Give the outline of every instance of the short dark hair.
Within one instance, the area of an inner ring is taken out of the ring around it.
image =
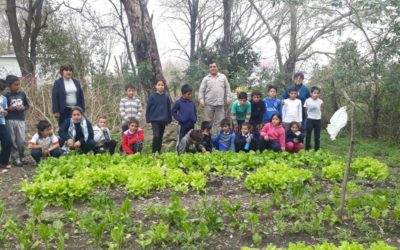
[[[242,124],[242,128],[244,126],[248,128],[249,130],[251,127],[251,126],[249,122],[245,122]]]
[[[52,127],[51,123],[46,120],[40,120],[36,126],[38,130],[38,132],[42,132],[46,129]]]
[[[128,122],[128,126],[131,126],[129,125],[133,123],[137,124],[138,128],[139,126],[139,120],[137,118],[133,117],[131,118],[130,118]]]
[[[6,81],[2,79],[0,79],[0,90],[1,92],[5,90],[7,87]]]
[[[212,128],[212,123],[209,121],[203,121],[201,124],[201,129],[203,132],[206,128],[207,129],[211,130]]]
[[[195,141],[198,142],[200,142],[202,138],[202,134],[201,130],[195,129],[196,130],[192,130],[190,133],[190,138]]]
[[[260,91],[258,90],[254,90],[253,92],[252,90],[251,97],[252,99],[254,96],[258,96],[262,97],[262,95]]]
[[[231,121],[227,118],[225,118],[221,120],[220,125],[222,127],[227,126],[231,127]]]
[[[316,91],[320,92],[320,88],[316,86],[311,87],[311,90],[310,90],[312,94],[315,90]]]
[[[294,88],[290,88],[288,91],[288,93],[295,92],[297,93],[298,92],[297,89],[293,87]]]
[[[239,93],[238,94],[238,100],[245,99],[247,100],[247,93],[245,92],[241,92]]]
[[[71,116],[74,111],[79,111],[82,115],[84,113],[82,108],[78,106],[75,106],[71,108]]]
[[[124,86],[125,92],[129,89],[137,90],[136,89],[136,88],[133,84],[129,83]]]
[[[272,122],[273,117],[277,116],[276,117],[280,120],[280,123],[282,123],[282,119],[280,113],[277,112],[275,113],[271,116],[270,122]]]
[[[273,85],[269,85],[271,86],[268,86],[267,92],[268,92],[272,89],[276,89],[274,90],[277,91],[277,87]]]
[[[155,81],[154,85],[157,85],[158,82],[162,82],[164,85],[165,88],[166,84],[165,80],[161,79],[159,79]]]
[[[304,79],[304,73],[300,72],[297,72],[296,74],[295,72],[294,79],[300,77],[302,79]]]
[[[7,75],[6,79],[5,80],[7,86],[11,86],[14,82],[16,82],[20,80],[19,77],[18,77],[14,75]]]
[[[61,65],[60,70],[60,75],[63,76],[63,72],[64,70],[68,70],[73,71],[74,69],[73,65],[68,63]]]
[[[193,91],[193,88],[188,84],[184,84],[181,88],[182,95],[183,94],[185,94]]]
[[[299,128],[300,128],[300,124],[298,122],[294,121],[293,120],[290,124],[289,128],[290,128],[294,125],[295,125]]]

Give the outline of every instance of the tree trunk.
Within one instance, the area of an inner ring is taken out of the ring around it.
[[[35,67],[34,63],[37,59],[31,60],[30,56],[29,47],[29,40],[30,34],[31,24],[27,18],[25,30],[25,35],[23,39],[17,18],[16,7],[16,0],[7,0],[6,12],[12,38],[12,43],[17,60],[23,77],[30,77],[28,78],[34,77],[35,73]],[[36,52],[32,55],[36,56]]]
[[[148,96],[153,90],[153,85],[157,80],[161,80],[165,81],[163,74],[155,36],[150,17],[147,8],[147,1],[143,0],[120,0],[123,2],[127,16],[132,36],[132,43],[134,48],[134,52],[137,65],[145,63],[150,64],[152,68],[152,75],[149,83],[143,83],[143,89]]]
[[[190,22],[190,57],[189,59],[191,63],[194,59],[194,58],[196,51],[196,38],[197,24],[199,12],[199,0],[194,0],[192,1],[188,1],[189,6]]]
[[[295,65],[298,58],[297,53],[297,32],[298,34],[297,27],[298,23],[297,16],[296,6],[292,4],[289,5],[290,19],[290,33],[289,52],[288,57],[284,65],[284,79],[286,84],[287,84],[291,83],[295,70]]]
[[[235,0],[223,0],[223,8],[224,12],[223,21],[224,35],[222,43],[222,52],[226,57],[229,53],[230,48],[232,41],[232,34],[231,25],[232,15],[233,1]]]

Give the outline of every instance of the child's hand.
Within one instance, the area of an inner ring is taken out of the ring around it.
[[[57,120],[59,120],[59,119],[61,115],[59,112],[55,112],[57,113],[54,113],[54,115]]]
[[[21,112],[25,110],[25,107],[23,106],[18,106],[17,105],[16,110]]]
[[[77,148],[79,148],[81,146],[81,142],[79,141],[78,141],[74,143],[74,147]]]
[[[46,156],[50,154],[49,153],[48,149],[42,149],[42,156]]]
[[[72,139],[68,139],[67,144],[69,147],[73,147],[74,145],[74,143]]]
[[[8,110],[13,111],[11,110],[15,110],[18,108],[16,106],[12,106],[12,105],[8,107]]]
[[[294,143],[298,143],[300,141],[296,138],[294,138],[293,141]]]
[[[251,142],[251,138],[248,138],[247,137],[246,142],[250,143]]]
[[[266,134],[266,136],[264,136],[264,140],[267,141],[269,140],[269,138]]]

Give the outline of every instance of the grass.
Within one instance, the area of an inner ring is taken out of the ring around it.
[[[356,141],[354,149],[354,157],[363,157],[370,156],[379,160],[387,164],[391,167],[400,168],[400,143],[396,142],[389,142],[385,140],[379,139],[369,139],[356,137]],[[350,140],[350,137],[347,135],[341,135],[337,137],[335,141],[331,141],[325,129],[321,134],[321,148],[325,149],[332,153],[343,157],[344,160],[347,159]]]

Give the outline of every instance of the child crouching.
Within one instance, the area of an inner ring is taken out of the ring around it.
[[[251,127],[250,123],[246,122],[245,121],[242,125],[241,131],[237,133],[236,133],[234,141],[236,152],[243,151],[248,152],[251,150],[255,151],[258,149],[256,140],[255,140],[254,136],[250,132],[250,127]]]
[[[201,143],[202,138],[202,134],[201,130],[196,130],[192,129],[181,139],[177,148],[177,152],[178,154],[187,153],[206,152],[205,148]]]
[[[290,152],[291,153],[296,153],[300,151],[303,147],[303,136],[300,130],[300,126],[299,123],[295,122],[291,122],[290,127],[290,128],[286,133],[286,151]]]
[[[42,157],[48,157],[46,156],[58,157],[64,154],[64,151],[60,147],[58,139],[52,132],[52,127],[49,122],[45,120],[41,120],[37,125],[38,132],[31,139],[28,144],[28,148],[31,149],[31,155],[34,159],[38,165]]]
[[[216,137],[213,138],[213,143],[216,149],[220,151],[227,151],[231,150],[231,151],[235,152],[235,148],[234,141],[235,135],[233,131],[231,129],[231,124],[230,120],[225,118],[221,121],[220,126],[221,126],[221,130]]]
[[[122,145],[123,153],[129,155],[137,153],[142,151],[144,138],[144,134],[143,130],[139,127],[139,121],[135,118],[131,118],[128,122],[128,130],[124,131],[122,137]]]
[[[114,154],[116,145],[117,143],[115,140],[111,139],[109,127],[108,129],[107,124],[107,119],[103,117],[101,117],[93,128],[94,134],[94,141],[96,142],[96,146],[93,150],[95,154],[98,153],[106,153],[107,151],[111,154]]]

